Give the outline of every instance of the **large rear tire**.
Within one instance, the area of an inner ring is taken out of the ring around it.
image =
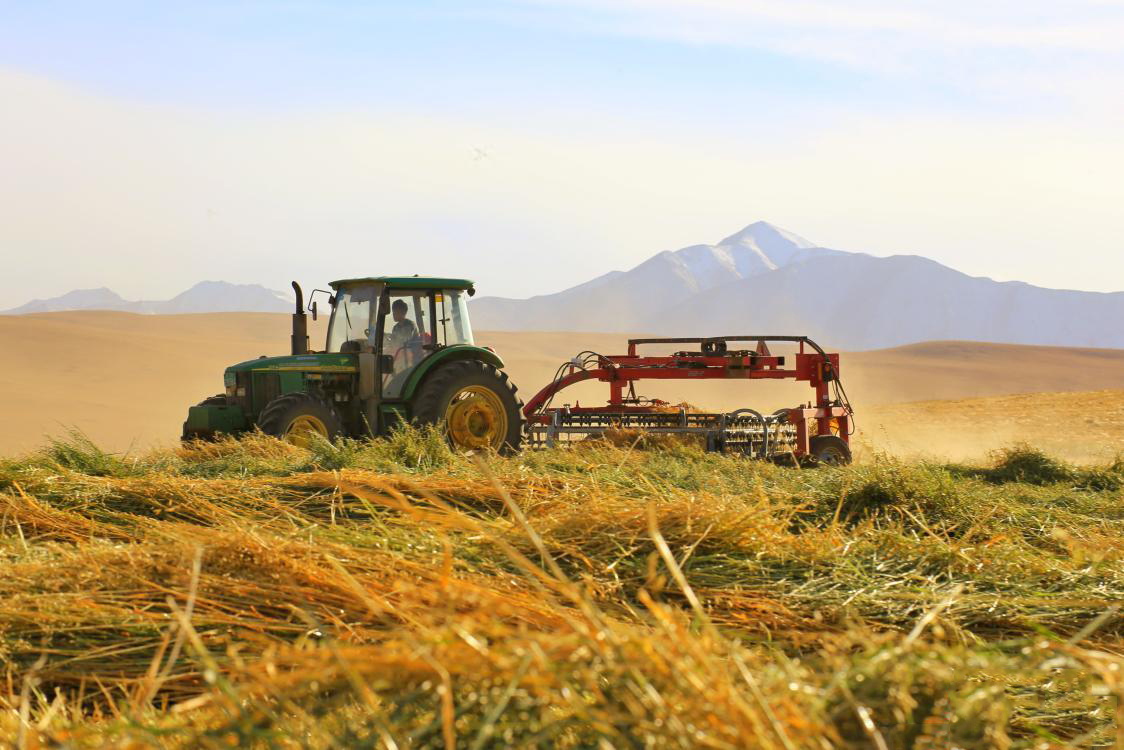
[[[484,362],[469,360],[442,365],[424,381],[415,398],[413,406],[414,421],[421,425],[442,424],[450,444],[457,450],[476,450],[489,449],[504,453],[518,451],[523,435],[522,403],[516,396],[516,388],[510,383],[507,374]]]
[[[840,437],[836,435],[818,435],[812,437],[809,442],[809,453],[818,464],[837,465],[846,465],[852,463],[852,455],[848,444]]]
[[[342,420],[331,404],[318,397],[306,392],[294,392],[277,397],[264,408],[258,418],[257,425],[261,431],[295,445],[307,448],[311,443],[313,432],[330,441],[341,435],[343,431]]]

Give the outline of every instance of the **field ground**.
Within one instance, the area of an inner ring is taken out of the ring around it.
[[[201,747],[322,748],[535,747],[1003,749],[1124,748],[1124,352],[943,342],[843,355],[844,382],[857,410],[856,466],[797,470],[714,455],[675,442],[627,447],[594,442],[506,458],[454,456],[437,435],[407,431],[386,440],[295,448],[262,436],[187,447],[175,445],[185,406],[218,391],[224,365],[285,348],[287,318],[276,315],[137,316],[110,312],[1,317],[0,456],[0,487],[0,746],[80,748]],[[549,380],[559,361],[583,349],[620,351],[622,335],[482,333],[477,338],[498,348],[523,395]],[[776,384],[676,383],[643,394],[715,409],[792,406],[808,393]],[[566,395],[588,403],[605,395],[589,384]]]
[[[287,350],[289,316],[273,314],[219,314],[151,316],[106,312],[77,312],[0,317],[0,345],[6,367],[0,368],[0,454],[33,450],[43,443],[43,434],[64,435],[70,425],[81,429],[103,447],[116,451],[171,444],[177,439],[187,406],[221,390],[221,372],[227,364]],[[1046,446],[1055,453],[1077,460],[1102,460],[1122,450],[1119,418],[1124,391],[1095,393],[1124,384],[1124,351],[1019,346],[958,342],[933,342],[879,351],[843,354],[843,380],[858,412],[859,442],[871,450],[910,456],[919,452],[957,459],[981,458],[986,451],[1018,440]],[[479,333],[477,339],[498,349],[525,398],[551,379],[558,364],[584,349],[615,353],[624,350],[625,334]],[[669,381],[646,389],[642,394],[724,411],[745,406],[769,410],[806,400],[809,390],[775,383],[702,383]],[[603,403],[606,389],[593,383],[566,391],[564,398]],[[310,333],[314,342],[323,340],[324,319]],[[1005,397],[1042,392],[1050,395]]]
[[[22,747],[498,748],[502,747],[827,749],[1080,748],[1124,746],[1124,462],[1079,468],[1031,451],[1006,452],[988,466],[880,459],[863,465],[797,470],[703,453],[683,444],[619,448],[597,441],[506,458],[454,456],[435,434],[404,432],[382,441],[316,444],[310,452],[261,437],[115,457],[76,437],[0,466],[0,742]],[[1016,397],[1010,411],[1030,408]]]
[[[869,455],[874,449],[905,457],[941,457],[956,460],[975,460],[996,447],[1029,444],[1056,456],[1079,462],[1104,462],[1124,453],[1124,389],[1083,392],[1026,393],[987,398],[916,402],[873,406],[859,416],[858,452]]]

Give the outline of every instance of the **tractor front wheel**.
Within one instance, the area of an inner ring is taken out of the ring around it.
[[[196,440],[214,440],[216,436],[214,432],[209,431],[203,432],[189,431],[187,420],[182,425],[181,442],[187,443]],[[217,394],[217,395],[206,398],[197,405],[202,407],[211,406],[223,406],[227,405],[228,401],[225,394]]]
[[[849,446],[843,439],[836,435],[818,435],[811,438],[809,442],[809,453],[819,464],[836,465],[842,465],[851,464],[852,456]]]
[[[455,362],[442,366],[428,377],[421,387],[415,399],[413,413],[415,421],[422,425],[443,424],[450,444],[457,450],[471,450],[490,449],[502,452],[513,452],[518,450],[523,434],[522,403],[516,398],[516,390],[505,373],[483,362],[473,360]]]
[[[298,392],[279,396],[268,404],[262,411],[256,424],[263,432],[300,447],[309,448],[313,432],[328,440],[332,440],[342,434],[343,428],[341,419],[331,404],[307,392]]]

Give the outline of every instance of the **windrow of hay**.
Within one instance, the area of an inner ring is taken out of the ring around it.
[[[885,459],[859,466],[796,470],[708,454],[683,444],[648,449],[601,442],[507,457],[454,456],[434,433],[405,431],[384,442],[343,441],[302,450],[259,436],[127,457],[112,456],[74,435],[31,456],[0,461],[0,715],[0,736],[27,747],[58,741],[69,746],[539,747],[1081,747],[1124,742],[1119,715],[1124,667],[1124,465],[1078,468],[1014,448],[989,467],[900,463]]]

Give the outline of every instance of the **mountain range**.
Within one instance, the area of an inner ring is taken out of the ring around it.
[[[1101,293],[1052,289],[970,276],[918,255],[875,256],[823,247],[761,220],[713,245],[701,244],[659,253],[629,270],[611,272],[565,290],[524,299],[479,296],[470,303],[473,325],[476,330],[525,331],[644,332],[669,336],[702,336],[756,334],[805,334],[832,348],[856,350],[881,348],[932,340],[959,340],[1101,348],[1124,348],[1124,292]],[[128,301],[106,288],[73,291],[53,299],[37,300],[5,312],[9,314],[95,309],[151,313],[237,312],[292,312],[292,296],[259,285],[204,281],[167,301]]]
[[[714,245],[694,245],[678,250],[661,252],[628,271],[614,271],[560,292],[523,299],[484,297],[472,301],[473,326],[480,330],[647,332],[670,336],[700,336],[754,334],[805,334],[834,349],[874,349],[928,340],[963,340],[1089,347],[1124,348],[1124,292],[1100,293],[1041,288],[1021,282],[1002,282],[967,275],[923,257],[908,254],[882,257],[821,247],[767,222],[757,222]]]
[[[36,299],[0,314],[18,314],[83,310],[108,310],[152,314],[196,313],[205,312],[291,312],[293,304],[291,295],[254,284],[234,284],[222,281],[203,281],[169,300],[159,301],[129,301],[107,288],[75,290],[54,298],[42,300]]]

